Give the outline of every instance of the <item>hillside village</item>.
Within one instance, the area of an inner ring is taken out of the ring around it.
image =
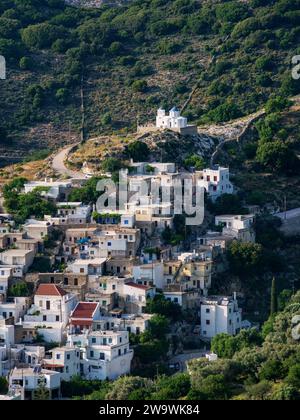
[[[299,306],[300,298],[300,204],[299,89],[280,62],[293,48],[298,35],[292,1],[198,2],[191,0],[131,2],[59,0],[53,5],[46,0],[45,17],[37,5],[28,6],[36,11],[31,25],[27,26],[26,8],[17,4],[18,15],[0,5],[0,53],[12,36],[9,26],[20,28],[15,47],[27,56],[10,59],[9,80],[1,94],[5,95],[0,118],[0,224],[0,400],[59,400],[74,399],[97,400],[300,400]],[[30,80],[36,70],[36,82],[22,94],[10,81]],[[15,114],[7,105],[7,96],[23,105]],[[35,70],[26,59],[43,57]],[[256,82],[247,87],[249,74]],[[243,68],[245,50],[250,57]],[[271,59],[261,57],[273,50]],[[281,31],[291,28],[289,37]],[[262,49],[253,53],[256,43]]]
[[[179,312],[190,313],[193,323],[178,319],[189,328],[197,343],[207,343],[219,333],[235,335],[243,328],[251,328],[251,323],[243,319],[236,292],[229,296],[217,296],[210,294],[214,275],[224,270],[224,256],[231,241],[255,242],[254,223],[255,215],[219,215],[214,219],[215,230],[205,230],[199,237],[198,226],[192,228],[183,248],[180,234],[175,235],[179,218],[174,213],[174,185],[189,178],[193,184],[204,188],[209,199],[214,202],[224,194],[232,194],[234,190],[229,169],[217,166],[189,172],[179,170],[173,163],[143,162],[131,162],[126,174],[133,191],[139,191],[138,199],[129,202],[125,210],[114,212],[108,208],[106,213],[98,214],[94,202],[87,203],[70,201],[73,192],[84,188],[93,178],[23,181],[17,193],[26,195],[40,192],[43,200],[51,203],[55,212],[42,218],[30,218],[19,224],[11,214],[1,214],[0,288],[1,292],[0,312],[1,318],[1,375],[9,378],[9,394],[32,399],[38,383],[37,377],[43,375],[52,398],[59,398],[61,381],[68,381],[77,374],[87,379],[114,380],[123,375],[130,374],[134,356],[134,347],[129,339],[133,335],[138,336],[151,328],[151,322],[157,322],[157,316],[148,312],[149,301],[158,299],[172,303]],[[154,182],[170,191],[170,201],[162,203],[159,197],[155,202],[151,195],[142,195],[141,182]],[[48,255],[49,271],[35,272],[36,261]],[[20,288],[25,292],[23,297],[14,292]],[[168,358],[172,358],[174,350],[168,350]]]

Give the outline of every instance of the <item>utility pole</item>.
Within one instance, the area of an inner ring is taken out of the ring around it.
[[[287,197],[285,193],[284,198],[284,211],[285,215],[284,217],[286,221],[287,218]]]
[[[69,143],[71,143],[71,121],[70,120],[68,125],[69,125],[68,129],[69,129],[68,133],[69,139]]]
[[[82,73],[81,82],[81,87],[80,91],[81,101],[81,142],[83,143],[85,140],[85,115],[84,96],[84,77]]]

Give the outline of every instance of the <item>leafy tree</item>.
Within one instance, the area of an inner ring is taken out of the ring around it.
[[[65,29],[61,26],[52,25],[46,22],[42,23],[39,23],[35,25],[29,25],[27,28],[23,29],[21,33],[22,39],[26,46],[30,48],[45,48],[50,47],[53,42],[59,38],[63,38],[66,33]]]
[[[279,112],[284,110],[290,105],[290,101],[288,99],[278,96],[279,97],[272,98],[268,100],[266,104],[265,109],[268,114],[276,112]]]
[[[65,398],[71,398],[75,396],[83,397],[85,395],[89,395],[95,392],[102,392],[103,388],[107,393],[109,383],[107,381],[91,380],[86,380],[82,378],[82,377],[78,375],[71,378],[71,380],[67,382],[62,380],[61,388],[62,396]]]
[[[255,328],[249,330],[242,330],[239,334],[235,336],[231,336],[227,334],[222,333],[217,335],[212,339],[211,346],[212,351],[216,353],[219,357],[224,358],[232,358],[236,352],[246,348],[251,348],[262,344],[262,338]]]
[[[300,387],[300,365],[299,363],[292,366],[290,367],[286,380],[289,385],[293,386],[297,389],[299,389]]]
[[[219,374],[215,374],[217,375],[210,375],[208,376],[200,383],[199,390],[203,395],[205,400],[226,400],[228,397],[228,386],[227,386],[223,375]]]
[[[238,350],[238,344],[236,340],[231,336],[227,334],[219,334],[214,337],[213,338],[211,344],[211,350],[219,356],[219,357],[224,358],[231,358]]]
[[[131,86],[134,92],[138,92],[142,93],[146,92],[147,88],[148,88],[148,84],[146,80],[137,80],[133,82]]]
[[[110,113],[106,113],[102,116],[101,121],[101,122],[103,125],[107,125],[111,124],[112,120],[111,114]]]
[[[50,392],[48,388],[46,386],[46,380],[44,376],[42,375],[40,375],[39,380],[39,384],[33,394],[33,400],[49,400],[50,398]]]
[[[296,388],[287,384],[282,383],[284,384],[280,384],[272,394],[270,398],[272,400],[283,400],[287,401],[294,400],[299,400],[299,393]]]
[[[212,209],[217,215],[226,214],[245,214],[246,210],[242,206],[240,198],[236,195],[232,194],[224,194],[217,198],[216,202],[212,205]]]
[[[23,70],[31,70],[33,67],[33,60],[29,57],[22,57],[19,62],[20,69]]]
[[[255,274],[259,273],[263,268],[264,260],[264,256],[263,249],[261,245],[256,243],[243,243],[238,241],[234,241],[229,247],[227,254],[231,272],[237,275],[241,276]]]
[[[221,5],[217,5],[216,10],[216,15],[219,20],[223,22],[236,22],[241,21],[249,16],[249,9],[247,4],[241,3],[237,1],[228,1],[230,2],[219,4]]]
[[[135,141],[131,143],[130,143],[127,148],[127,152],[128,156],[134,160],[136,162],[142,161],[146,161],[149,159],[150,151],[148,146],[146,143],[139,141]]]
[[[50,215],[54,215],[56,212],[56,205],[42,196],[44,189],[39,189],[37,188],[31,192],[26,194],[21,192],[26,181],[24,178],[15,178],[14,180],[4,186],[3,191],[3,195],[5,200],[4,203],[5,208],[12,214],[18,223],[22,223],[31,216],[34,216],[39,219],[43,219],[45,214]]]
[[[152,317],[149,322],[148,329],[149,332],[153,338],[158,339],[163,339],[168,331],[169,323],[168,319],[163,315],[157,314]]]
[[[201,170],[204,169],[205,165],[205,161],[204,160],[201,156],[194,154],[190,155],[184,160],[184,165],[187,167],[193,167],[197,170]]]
[[[152,381],[148,379],[140,377],[134,377],[126,376],[118,379],[113,383],[111,388],[109,392],[107,393],[106,398],[108,400],[127,400],[130,394],[134,391],[138,389],[146,389],[152,387]]]
[[[267,381],[263,380],[257,384],[247,386],[246,389],[251,399],[265,400],[266,399],[268,394],[271,390],[271,384]]]
[[[239,106],[235,103],[229,100],[224,103],[211,110],[207,113],[207,117],[212,121],[216,123],[225,122],[235,119],[241,116],[241,112]]]
[[[262,330],[262,334],[263,338],[266,338],[270,333],[274,331],[274,325],[275,317],[274,315],[270,316],[268,320],[263,324]]]
[[[111,158],[107,158],[103,161],[101,166],[103,171],[110,173],[113,173],[118,171],[125,167],[125,165],[120,160],[116,158],[110,157]]]
[[[75,189],[72,190],[69,196],[69,200],[71,201],[78,202],[83,202],[84,204],[95,203],[100,195],[104,192],[100,191],[97,191],[97,186],[98,182],[103,178],[100,177],[91,177],[82,187]]]
[[[0,379],[0,394],[6,394],[8,390],[8,383],[5,377],[1,376]]]
[[[155,384],[156,391],[151,394],[151,399],[156,400],[177,400],[187,395],[189,391],[191,386],[189,374],[182,373],[181,374],[177,374],[171,377],[164,376],[160,378],[158,378]]]
[[[260,142],[257,151],[256,158],[258,162],[266,168],[274,172],[283,172],[289,174],[296,173],[299,169],[299,159],[291,149],[287,145],[277,139],[276,141],[266,142]]]
[[[282,364],[279,360],[271,359],[265,362],[261,367],[260,371],[259,372],[259,378],[262,380],[272,381],[276,381],[277,379],[281,379],[284,377],[285,373],[284,373]]]
[[[148,313],[159,314],[157,315],[162,315],[175,321],[180,320],[182,316],[181,311],[181,307],[177,304],[166,299],[163,294],[156,294],[154,298],[152,299],[147,300],[147,305],[146,309]]]
[[[23,282],[19,283],[17,283],[12,286],[8,289],[8,296],[17,297],[27,297],[31,295],[32,291],[28,284],[29,283]]]
[[[61,88],[56,91],[55,97],[58,103],[62,105],[66,104],[69,96],[69,92],[68,89],[65,88]]]

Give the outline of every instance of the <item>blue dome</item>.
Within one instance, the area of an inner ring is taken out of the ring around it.
[[[172,112],[179,112],[179,109],[175,106],[169,111]]]

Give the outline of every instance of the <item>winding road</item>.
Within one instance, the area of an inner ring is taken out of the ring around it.
[[[73,178],[80,179],[84,179],[85,175],[79,171],[75,171],[71,170],[66,167],[65,162],[70,152],[76,145],[77,144],[73,145],[67,147],[63,149],[57,154],[53,157],[52,163],[52,167],[54,171],[63,176],[67,176]]]

